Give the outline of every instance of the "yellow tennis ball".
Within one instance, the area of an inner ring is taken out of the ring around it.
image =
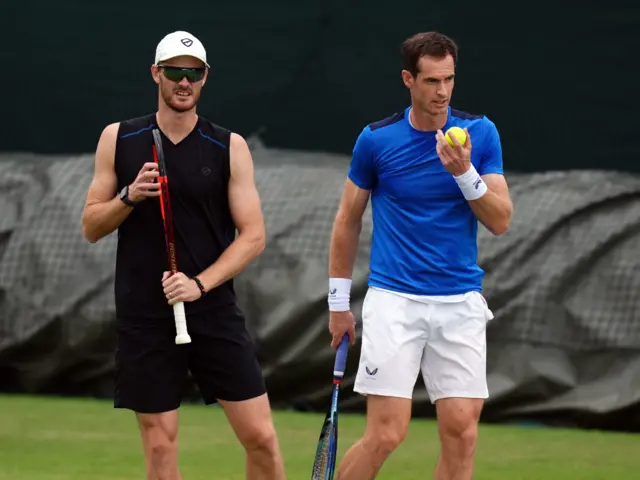
[[[458,140],[461,145],[464,145],[466,141],[466,136],[465,132],[462,128],[454,126],[448,129],[445,135],[448,142],[451,146],[455,145],[450,135],[454,135]]]

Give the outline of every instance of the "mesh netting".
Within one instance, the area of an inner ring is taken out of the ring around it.
[[[495,238],[481,227],[479,235],[480,264],[487,272],[484,285],[485,293],[496,316],[491,333],[495,337],[581,349],[608,347],[637,348],[640,343],[640,237],[640,177],[612,172],[560,172],[545,174],[507,176],[516,208],[511,228],[505,236]],[[64,159],[21,155],[5,158],[0,163],[0,289],[3,306],[0,321],[3,334],[0,347],[24,341],[56,316],[64,316],[66,341],[73,345],[97,324],[111,321],[113,313],[112,287],[116,241],[115,233],[90,246],[81,236],[81,216],[94,165],[90,155]],[[269,150],[258,145],[254,150],[257,185],[261,195],[268,235],[268,247],[238,282],[241,297],[243,285],[253,291],[252,278],[280,277],[283,284],[290,284],[285,277],[296,278],[296,290],[308,292],[296,298],[299,305],[324,296],[330,234],[347,167],[348,157],[310,153]],[[353,283],[365,287],[372,225],[370,211],[366,211]],[[301,270],[309,270],[322,279],[316,289],[299,283]],[[268,328],[264,317],[253,316],[253,329]],[[256,312],[251,304],[246,309]]]
[[[508,343],[557,348],[569,357],[575,352],[632,351],[636,363],[640,346],[640,177],[626,173],[582,171],[519,175],[507,174],[515,207],[511,228],[504,236],[494,237],[481,227],[479,235],[480,265],[487,271],[483,291],[495,316],[489,327],[490,352]],[[18,390],[36,391],[56,381],[87,385],[92,378],[111,378],[115,317],[113,293],[116,233],[90,245],[81,236],[81,215],[93,171],[93,156],[55,157],[3,154],[0,160],[0,378],[11,379]],[[259,349],[260,358],[274,401],[290,402],[323,391],[320,404],[325,409],[328,379],[319,372],[330,374],[335,353],[328,347],[326,300],[329,240],[349,161],[347,156],[268,149],[253,143],[257,185],[260,192],[267,230],[267,249],[236,281],[236,291]],[[369,210],[364,219],[359,252],[355,268],[352,305],[358,318],[366,287],[372,222]],[[617,357],[615,369],[638,373],[630,358]],[[351,353],[344,385],[352,383],[358,350]],[[567,361],[575,368],[583,368],[583,363]],[[638,398],[630,391],[625,403]]]

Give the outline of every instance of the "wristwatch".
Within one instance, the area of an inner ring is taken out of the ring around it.
[[[138,204],[130,200],[128,196],[129,190],[129,186],[127,185],[120,191],[119,196],[122,202],[129,206],[134,207]]]

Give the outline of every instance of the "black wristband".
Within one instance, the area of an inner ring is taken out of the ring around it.
[[[203,284],[201,282],[198,277],[195,276],[190,278],[193,280],[194,280],[200,290],[201,294],[201,298],[205,296],[207,292],[206,291],[204,288]]]

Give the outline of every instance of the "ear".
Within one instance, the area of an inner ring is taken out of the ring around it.
[[[205,74],[202,81],[202,86],[204,86],[206,82],[208,77],[209,69],[206,69],[205,72]]]
[[[412,88],[414,81],[413,75],[408,71],[406,70],[402,70],[402,76],[403,82],[408,89]]]
[[[154,65],[151,66],[151,71],[152,77],[155,83],[157,84],[161,83],[160,82],[159,74],[160,76],[159,69]]]

